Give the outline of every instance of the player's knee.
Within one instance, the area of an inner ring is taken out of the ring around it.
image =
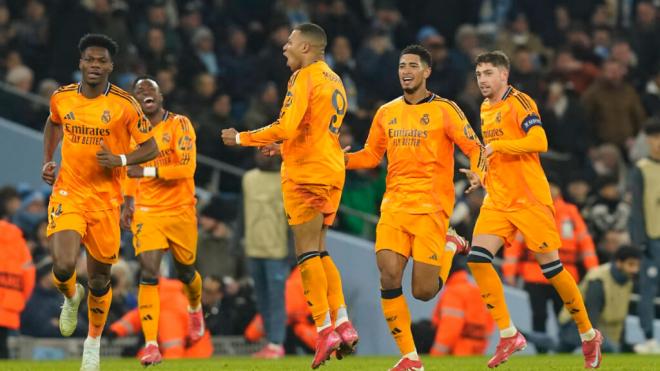
[[[474,264],[483,263],[492,263],[494,257],[492,253],[488,250],[482,247],[477,246],[473,246],[468,256],[467,262],[470,267],[473,268]]]
[[[400,275],[396,272],[391,270],[381,270],[380,275],[381,287],[385,289],[390,289],[392,288],[401,287],[401,279]]]
[[[146,267],[142,266],[141,269],[140,276],[141,280],[145,280],[151,282],[155,280],[156,281],[158,280],[159,276],[159,270],[152,267]]]
[[[90,276],[90,277],[88,281],[88,285],[91,290],[100,291],[102,291],[109,287],[110,283],[110,275],[106,274],[96,274],[98,275]]]
[[[61,276],[69,276],[75,271],[76,263],[76,256],[68,257],[57,257],[53,256],[53,272]]]
[[[413,286],[412,293],[413,293],[413,297],[419,300],[424,301],[428,301],[434,298],[438,291],[437,287],[430,286],[430,285],[423,286]]]

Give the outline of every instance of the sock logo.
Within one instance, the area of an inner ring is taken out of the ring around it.
[[[391,330],[391,334],[394,335],[400,334],[402,332],[399,328],[395,327],[395,328]]]
[[[96,314],[102,315],[103,313],[104,315],[104,311],[102,309],[98,308],[90,308],[90,311]]]
[[[386,320],[388,322],[392,322],[396,320],[397,318],[397,316],[395,315],[393,316],[387,317]]]
[[[494,309],[495,307],[494,305],[490,304],[486,304],[487,308],[490,309]]]
[[[313,306],[312,302],[308,300],[307,302],[308,306],[311,306],[309,307]]]
[[[575,308],[573,308],[569,310],[570,315],[571,314],[575,314],[579,312],[580,312],[580,310]]]
[[[153,320],[152,316],[149,314],[148,314],[142,317],[143,322],[144,321]]]

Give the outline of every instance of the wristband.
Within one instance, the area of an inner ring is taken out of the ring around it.
[[[126,166],[127,164],[127,158],[125,154],[119,154],[119,156],[121,160],[121,166]]]
[[[236,144],[240,145],[241,144],[240,141],[240,133],[237,133],[236,135],[235,142],[236,140]]]
[[[143,176],[146,177],[155,177],[157,176],[157,172],[156,167],[144,167],[143,170]]]

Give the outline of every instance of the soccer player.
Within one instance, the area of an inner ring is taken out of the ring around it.
[[[482,53],[476,60],[476,75],[481,92],[485,99],[481,107],[482,132],[488,158],[488,171],[485,178],[486,196],[476,223],[468,264],[481,291],[481,295],[500,331],[500,339],[495,355],[488,361],[488,367],[495,367],[506,361],[512,353],[526,348],[526,340],[512,322],[505,302],[502,283],[492,264],[493,258],[506,240],[511,241],[518,229],[523,236],[527,247],[533,251],[544,275],[559,294],[565,306],[576,323],[582,338],[586,368],[596,368],[600,366],[602,337],[599,331],[592,328],[582,297],[574,279],[562,266],[558,252],[561,242],[554,219],[553,203],[548,183],[539,160],[539,152],[547,151],[547,141],[536,104],[530,97],[508,85],[509,58],[500,51]],[[470,173],[469,177],[476,180],[476,174]]]
[[[128,93],[109,83],[108,78],[113,69],[112,57],[117,53],[118,45],[106,35],[89,34],[80,39],[79,48],[81,55],[79,65],[82,75],[82,82],[61,87],[51,96],[50,115],[45,124],[42,178],[47,184],[54,185],[49,204],[48,226],[47,230],[53,258],[53,281],[65,298],[59,321],[61,335],[70,336],[76,328],[78,307],[85,294],[85,289],[76,282],[75,266],[81,243],[86,247],[89,291],[88,302],[89,331],[84,346],[81,370],[98,370],[100,366],[99,353],[101,336],[112,298],[110,283],[110,265],[117,262],[120,243],[119,217],[122,200],[120,180],[123,176],[125,166],[141,163],[155,158],[158,153],[157,145],[151,134],[151,126],[137,102]],[[62,160],[60,173],[55,177],[56,164],[52,161],[54,151],[62,140]],[[131,139],[140,144],[139,148],[129,153]]]
[[[334,221],[339,204],[345,176],[344,155],[338,140],[339,130],[347,110],[346,94],[341,80],[324,62],[324,52],[327,42],[325,31],[317,25],[308,23],[295,27],[283,49],[289,68],[294,72],[288,83],[288,89],[279,118],[275,123],[257,130],[238,133],[234,128],[222,130],[222,139],[226,145],[263,146],[282,141],[281,150],[283,161],[281,171],[284,208],[293,231],[295,248],[307,299],[319,334],[312,368],[317,368],[328,359],[333,351],[339,349],[338,358],[353,351],[359,336],[348,319],[339,272],[325,248],[325,237],[327,229]]]
[[[141,274],[138,295],[138,305],[146,346],[140,361],[145,366],[159,363],[162,359],[157,340],[160,313],[159,282],[160,263],[165,250],[171,249],[175,266],[189,303],[189,339],[193,344],[204,335],[204,323],[201,305],[202,278],[194,267],[197,243],[197,226],[194,176],[196,165],[195,130],[187,117],[163,109],[163,97],[157,84],[152,78],[140,77],[134,83],[133,94],[152,124],[152,133],[159,149],[159,155],[154,160],[139,166],[130,166],[127,170],[128,177],[124,209],[122,213],[122,227],[132,229],[134,246],[140,264]]]
[[[381,215],[376,231],[375,250],[381,285],[381,302],[384,316],[403,358],[390,370],[423,370],[423,365],[417,353],[411,330],[411,316],[402,289],[403,273],[409,257],[413,258],[412,291],[414,298],[425,301],[431,300],[439,292],[447,278],[457,244],[466,247],[467,243],[457,243],[458,236],[451,232],[449,241],[445,238],[454,202],[454,143],[469,157],[472,170],[477,174],[483,172],[484,159],[481,144],[460,108],[452,101],[442,98],[427,90],[426,81],[431,73],[431,55],[423,46],[411,45],[401,51],[398,68],[399,79],[404,94],[380,107],[374,117],[364,149],[346,155],[347,169],[372,168],[379,165],[386,151],[388,162],[386,188],[381,207]]]

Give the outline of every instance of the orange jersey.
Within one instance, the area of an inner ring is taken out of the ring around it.
[[[371,168],[378,165],[387,151],[388,169],[386,184],[386,190],[381,207],[381,212],[390,211],[417,214],[423,214],[443,211],[447,215],[451,215],[454,204],[454,143],[458,145],[463,152],[470,157],[471,169],[482,174],[484,165],[481,144],[460,108],[453,102],[433,94],[418,104],[410,104],[400,97],[380,107],[373,120],[365,147],[359,151],[348,154],[347,169]]]
[[[160,123],[152,128],[152,133],[159,149],[159,155],[151,161],[141,165],[145,167],[157,167],[157,178],[150,178],[128,179],[125,194],[135,196],[135,207],[152,214],[159,214],[171,212],[177,213],[176,208],[183,206],[192,206],[196,204],[195,194],[194,175],[196,167],[196,136],[193,126],[187,117],[166,111]]]
[[[82,96],[79,83],[62,87],[53,93],[50,103],[50,119],[53,124],[62,126],[63,131],[62,154],[62,161],[59,173],[53,188],[53,197],[66,199],[77,204],[81,210],[101,210],[119,206],[122,202],[121,191],[121,182],[124,172],[122,168],[107,169],[99,165],[96,158],[102,140],[114,154],[125,154],[130,152],[131,138],[137,143],[143,143],[151,138],[151,126],[149,121],[144,115],[137,101],[121,89],[109,83],[104,94],[92,99]]]
[[[509,86],[502,101],[491,105],[486,99],[481,107],[482,134],[485,144],[491,146],[494,152],[488,159],[488,171],[485,178],[485,186],[487,193],[484,203],[484,207],[493,208],[506,211],[519,209],[533,203],[539,203],[552,207],[552,201],[548,183],[540,163],[539,152],[547,151],[547,141],[544,131],[541,126],[541,120],[535,102],[525,94]]]
[[[561,240],[561,247],[558,251],[560,259],[566,269],[574,278],[576,282],[580,282],[577,265],[580,261],[587,271],[599,265],[598,258],[595,252],[595,246],[584,221],[576,206],[566,202],[561,198],[557,198],[554,203],[555,211],[555,221]],[[514,276],[518,273],[526,282],[550,284],[543,274],[540,267],[535,258],[533,251],[527,249],[521,234],[518,234],[509,247],[504,250],[504,262],[502,269],[504,276]]]
[[[338,141],[339,130],[347,110],[346,94],[341,79],[322,60],[297,70],[290,78],[284,103],[278,120],[273,124],[253,131],[240,133],[240,144],[247,146],[259,146],[282,141],[281,153],[283,160],[281,171],[283,181],[289,180],[297,184],[320,184],[343,188],[345,173],[343,152]]]

